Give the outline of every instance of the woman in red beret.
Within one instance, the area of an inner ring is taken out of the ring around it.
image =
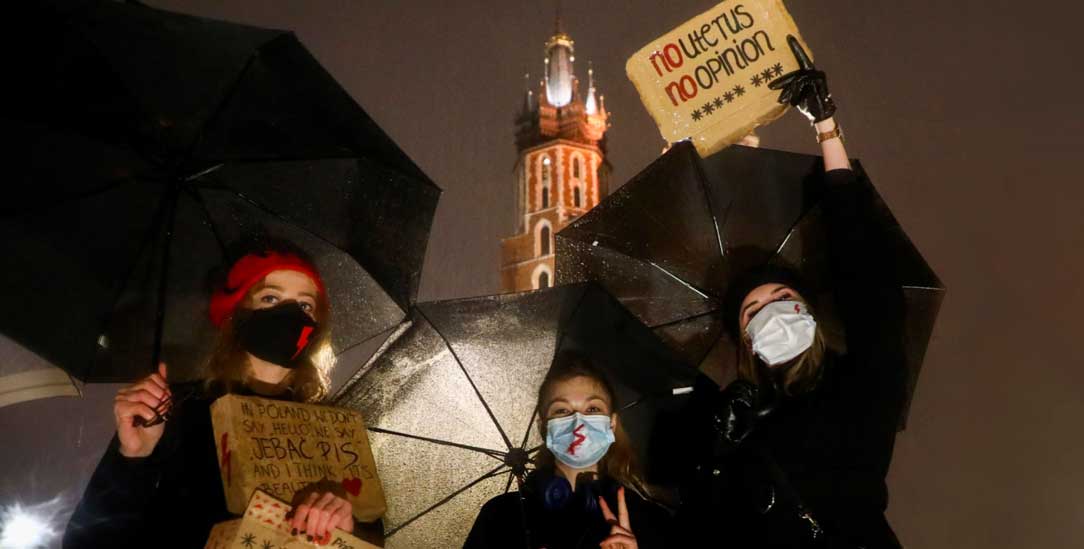
[[[159,371],[117,391],[113,409],[117,430],[65,532],[64,547],[203,547],[213,524],[230,519],[221,482],[209,406],[219,396],[230,393],[309,403],[319,402],[327,395],[334,356],[330,344],[330,307],[327,292],[314,265],[301,251],[285,243],[266,243],[235,261],[210,300],[210,320],[218,329],[217,343],[206,365],[206,379],[190,383],[169,383],[167,365],[159,364]],[[317,543],[329,541],[332,528],[354,531],[351,503],[342,496],[315,487],[302,497],[292,519],[293,532]]]

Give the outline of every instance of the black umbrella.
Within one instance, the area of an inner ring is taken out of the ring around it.
[[[557,280],[564,283],[595,279],[688,360],[723,384],[734,376],[734,343],[723,329],[721,306],[729,283],[748,268],[774,262],[794,268],[803,276],[827,328],[829,344],[841,350],[846,346],[845,329],[832,308],[833,287],[829,271],[822,201],[824,194],[823,162],[819,157],[736,145],[702,160],[688,142],[676,145],[603,202],[557,234]],[[872,186],[860,163],[853,161],[859,183],[868,189],[865,217],[876,245],[874,250],[846,250],[872,262],[885,260],[883,285],[900,287],[903,297],[904,352],[909,373],[908,403],[912,394],[944,291],[940,281],[919,253]]]
[[[658,409],[679,405],[683,397],[660,399],[692,384],[696,371],[676,361],[669,350],[643,325],[606,292],[594,284],[578,284],[531,292],[419,304],[411,316],[411,326],[368,367],[357,374],[339,393],[334,402],[360,411],[367,420],[374,454],[389,503],[384,519],[388,532],[388,547],[450,547],[462,544],[481,505],[490,498],[510,489],[514,473],[523,474],[542,443],[536,428],[535,404],[539,387],[557,350],[576,349],[593,357],[605,368],[618,393],[622,422],[643,458]]]
[[[415,298],[429,229],[440,191],[288,32],[250,27],[113,2],[42,2],[32,6],[18,22],[27,40],[8,65],[20,78],[10,81],[3,119],[5,201],[0,208],[0,252],[8,259],[0,276],[3,298],[0,331],[84,381],[124,381],[148,371],[161,352],[176,380],[192,376],[212,329],[207,319],[207,271],[229,261],[226,251],[233,242],[263,233],[293,241],[314,256],[333,298],[334,346],[340,351],[400,323]]]

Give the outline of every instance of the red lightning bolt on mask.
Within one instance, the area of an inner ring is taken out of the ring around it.
[[[302,329],[296,344],[296,352],[291,358],[291,360],[296,358],[307,346],[311,335],[315,328],[308,326],[302,327]]]
[[[581,433],[585,426],[584,424],[581,424],[573,430],[573,436],[575,437],[573,441],[568,447],[567,452],[571,455],[576,455],[576,449],[586,440],[586,436]]]

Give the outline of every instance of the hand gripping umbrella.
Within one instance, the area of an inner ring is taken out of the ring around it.
[[[903,301],[893,322],[902,328],[904,362],[909,372],[906,403],[910,401],[944,291],[940,281],[915,248],[870,183],[859,162],[853,162],[861,191],[856,205],[863,220],[862,248],[854,249],[852,242],[827,242],[823,163],[819,157],[771,150],[733,146],[702,160],[689,143],[678,143],[611,196],[557,235],[557,281],[564,283],[596,279],[683,357],[722,384],[734,376],[735,344],[723,328],[722,309],[728,286],[747,269],[774,262],[796,269],[803,278],[827,328],[829,345],[845,351],[848,328],[834,306],[837,291],[832,279],[833,254],[857,254],[867,262],[879,285],[898,289]]]
[[[359,410],[367,420],[374,454],[389,503],[385,518],[388,547],[450,547],[462,544],[483,502],[510,489],[514,476],[526,473],[542,443],[537,432],[535,406],[539,387],[557,351],[572,348],[593,357],[605,368],[617,391],[622,420],[643,459],[658,409],[678,405],[683,398],[655,398],[692,385],[697,371],[676,361],[671,352],[646,327],[595,284],[576,284],[539,291],[418,304],[410,318],[411,326],[372,363],[346,384],[335,399],[336,404]]]
[[[232,260],[226,252],[231,243],[260,233],[292,241],[313,256],[333,296],[334,346],[339,351],[389,329],[404,318],[415,297],[429,229],[440,191],[304,49],[292,33],[179,15],[134,4],[91,2],[35,4],[20,21],[31,41],[14,54],[12,74],[24,75],[6,87],[16,96],[3,116],[5,201],[0,208],[0,253],[7,259],[0,273],[0,331],[83,381],[125,381],[149,371],[160,355],[171,363],[171,379],[191,378],[212,328],[206,320],[208,270]]]

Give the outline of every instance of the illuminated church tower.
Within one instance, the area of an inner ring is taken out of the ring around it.
[[[536,91],[532,91],[529,76],[522,107],[516,118],[516,136],[517,158],[514,171],[514,197],[516,208],[516,233],[501,241],[501,282],[503,291],[510,292],[549,287],[553,285],[555,269],[554,234],[598,203],[608,192],[611,168],[606,159],[605,136],[608,126],[608,117],[602,96],[595,87],[592,68],[587,70],[587,91],[582,94],[573,67],[575,59],[572,39],[561,31],[559,21],[557,29],[545,46],[545,71]]]

